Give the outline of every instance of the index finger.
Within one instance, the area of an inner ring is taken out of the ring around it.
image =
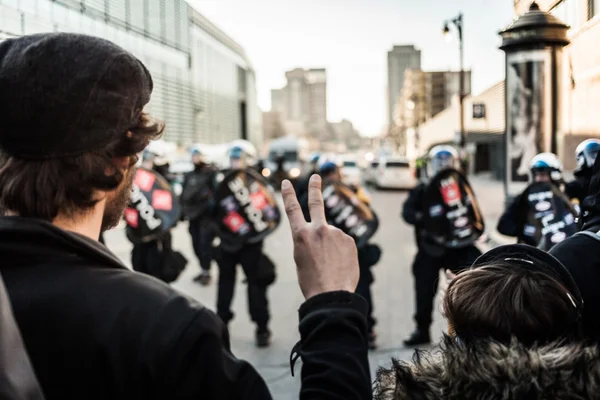
[[[320,176],[315,174],[311,176],[309,181],[308,196],[308,202],[311,221],[312,223],[321,224],[326,224],[326,220],[324,208],[324,203],[322,193],[322,180]]]
[[[307,224],[298,201],[296,195],[294,188],[289,180],[285,180],[282,182],[281,191],[282,195],[285,209],[290,225],[292,232],[296,231],[300,228]]]

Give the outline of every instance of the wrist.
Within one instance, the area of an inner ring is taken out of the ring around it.
[[[338,290],[334,291],[330,291],[317,294],[304,302],[299,309],[300,319],[301,319],[312,311],[325,307],[346,307],[357,308],[366,314],[367,310],[367,305],[365,300],[360,296],[352,292],[343,290]]]

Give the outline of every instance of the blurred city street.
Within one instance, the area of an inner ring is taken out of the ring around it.
[[[276,282],[269,290],[273,339],[272,347],[265,349],[257,349],[254,344],[254,327],[248,316],[243,272],[238,268],[238,281],[234,303],[235,318],[230,325],[232,349],[236,356],[248,360],[258,369],[269,385],[275,399],[297,399],[299,390],[301,361],[297,362],[294,378],[290,372],[289,361],[291,349],[299,339],[297,311],[303,300],[297,281],[293,259],[293,248],[287,220],[285,216],[279,229],[266,240],[265,252],[276,262],[278,277]],[[370,363],[373,376],[379,366],[390,364],[390,358],[410,359],[413,350],[403,348],[402,341],[413,329],[412,317],[414,300],[411,264],[416,251],[412,227],[401,221],[400,212],[407,193],[399,191],[373,191],[373,207],[379,214],[381,225],[373,240],[383,248],[382,260],[374,268],[375,281],[373,288],[379,349],[370,353]],[[216,297],[216,288],[214,280],[210,287],[203,287],[193,282],[192,278],[199,272],[198,262],[193,252],[186,222],[174,229],[173,238],[174,247],[183,252],[189,260],[188,266],[174,286],[214,311]],[[501,182],[490,180],[487,176],[473,177],[474,188],[489,222],[488,229],[493,229],[500,214],[503,200]],[[130,245],[121,227],[106,234],[107,246],[129,265],[130,261]],[[436,312],[435,322],[431,332],[436,341],[445,327],[440,313]],[[213,278],[217,278],[217,268],[213,263]]]

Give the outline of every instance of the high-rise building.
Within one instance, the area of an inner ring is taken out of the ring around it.
[[[418,127],[451,106],[453,99],[457,98],[460,92],[460,71],[436,71],[428,72],[417,69],[406,69],[404,76],[403,89],[398,97],[395,112],[396,117],[394,127],[395,138],[406,152],[412,151],[412,147],[419,147],[419,138]],[[464,96],[471,94],[471,71],[464,71]]]
[[[262,118],[257,103],[254,71],[242,47],[182,0],[22,0],[16,1],[0,0],[0,39],[36,33],[60,31],[76,32],[105,38],[112,41],[131,52],[143,62],[152,74],[154,86],[151,100],[147,107],[148,112],[166,121],[165,139],[183,144],[196,142],[220,143],[239,138],[248,139],[258,146],[262,141]]]
[[[392,50],[388,52],[387,67],[388,76],[387,89],[387,95],[388,129],[392,129],[398,97],[401,95],[404,82],[404,72],[408,69],[421,69],[421,51],[416,49],[413,45],[402,45],[400,46],[393,46]]]
[[[423,71],[419,69],[408,69],[405,71],[403,88],[401,94],[397,100],[397,106],[395,112],[400,123],[399,125],[404,128],[409,128],[422,123],[434,117],[452,104],[452,99],[458,96],[460,92],[460,71]],[[464,73],[464,96],[471,94],[471,71],[467,69]]]
[[[272,90],[271,95],[272,104],[271,111],[277,111],[281,114],[287,134],[302,137],[308,136],[323,139],[327,134],[327,78],[325,69],[310,69],[306,70],[299,68],[285,72],[287,83],[284,88]]]

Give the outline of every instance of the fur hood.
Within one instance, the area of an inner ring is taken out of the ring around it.
[[[446,337],[441,345],[441,349],[435,353],[423,352],[415,352],[412,364],[401,361],[393,360],[392,368],[378,370],[374,391],[376,400],[431,400],[435,399],[454,400],[525,400],[540,399],[567,400],[600,399],[600,365],[599,352],[596,347],[585,347],[578,345],[565,345],[555,344],[537,348],[527,348],[517,343],[513,343],[509,346],[493,342],[486,342],[467,347],[462,346],[450,337]]]

